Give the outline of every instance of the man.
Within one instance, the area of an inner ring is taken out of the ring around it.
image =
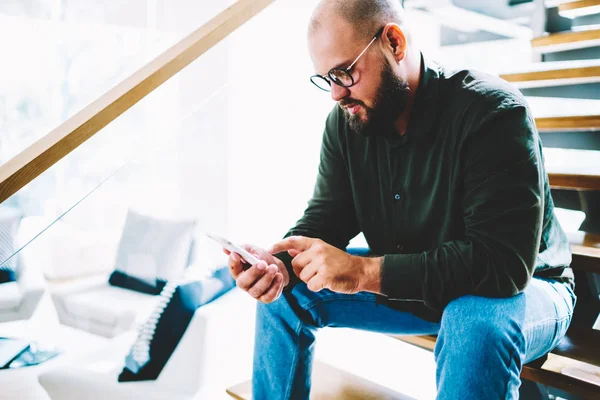
[[[568,242],[555,217],[538,136],[533,119],[520,93],[498,78],[474,71],[449,72],[431,63],[415,48],[403,22],[403,12],[397,0],[323,0],[313,14],[308,37],[310,52],[317,74],[310,79],[320,88],[331,92],[332,99],[338,103],[327,118],[314,194],[304,214],[284,240],[267,251],[251,246],[246,247],[264,261],[244,270],[237,254],[230,254],[229,265],[238,286],[258,300],[253,383],[253,399],[301,399],[309,396],[311,363],[315,329],[328,326],[346,327],[398,334],[437,334],[436,355],[438,399],[517,399],[522,365],[546,354],[561,340],[570,322],[575,300]],[[365,258],[344,252],[350,239],[362,231],[372,254]]]

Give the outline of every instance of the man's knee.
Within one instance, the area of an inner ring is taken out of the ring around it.
[[[300,305],[299,300],[293,293],[286,293],[276,300],[268,304],[257,302],[257,307],[256,311],[258,320],[266,320],[279,321],[288,323],[292,323],[299,320],[304,324],[314,324],[311,314]]]
[[[502,301],[509,299],[493,299],[467,295],[456,299],[449,303],[443,313],[440,332],[440,337],[451,347],[460,348],[462,352],[467,352],[471,349],[478,351],[491,346],[497,347],[500,346],[513,348],[524,346],[524,338],[519,321],[512,315],[505,312],[506,308]]]

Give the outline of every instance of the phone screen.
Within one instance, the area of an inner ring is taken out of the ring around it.
[[[231,252],[234,252],[240,255],[241,258],[247,263],[251,265],[257,264],[261,260],[255,256],[236,244],[221,236],[213,233],[206,233],[207,236],[216,241],[223,246],[223,247]]]

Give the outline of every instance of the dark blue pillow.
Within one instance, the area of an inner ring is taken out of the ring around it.
[[[215,271],[211,277],[199,281],[178,285],[172,282],[168,282],[161,293],[161,302],[141,329],[137,339],[125,360],[125,366],[118,378],[119,382],[154,380],[158,377],[176,348],[191,321],[196,310],[201,306],[209,303],[235,287],[235,281],[231,276],[226,266]]]
[[[149,284],[146,280],[142,280],[118,270],[114,270],[109,278],[109,283],[110,285],[124,288],[147,294],[156,295],[160,294],[166,284],[166,281],[161,279],[156,279],[154,284]]]
[[[14,255],[16,250],[15,239],[22,216],[19,211],[11,208],[4,207],[0,207],[0,283],[16,282],[16,256]]]

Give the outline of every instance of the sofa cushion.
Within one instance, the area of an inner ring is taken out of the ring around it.
[[[106,285],[96,287],[90,290],[75,292],[66,296],[64,300],[65,307],[70,314],[86,319],[94,320],[102,324],[112,326],[117,324],[123,314],[128,313],[135,316],[136,321],[141,322],[145,321],[151,313],[157,303],[157,297]]]
[[[125,361],[125,366],[119,377],[120,382],[148,380],[155,380],[160,374],[182,338],[196,310],[203,305],[209,303],[224,294],[235,286],[235,281],[231,276],[227,266],[215,271],[211,276],[199,281],[178,285],[173,282],[168,282],[161,294],[161,300],[146,323],[141,328],[138,337]]]
[[[13,256],[16,250],[15,239],[22,216],[18,210],[6,207],[0,207],[0,284],[17,281],[17,275],[15,270],[17,265],[15,256]]]
[[[111,285],[150,294],[159,294],[163,288],[166,281],[180,278],[188,264],[193,240],[193,233],[195,226],[195,220],[176,221],[160,219],[139,214],[133,211],[129,210],[118,249],[115,270],[109,279]]]

